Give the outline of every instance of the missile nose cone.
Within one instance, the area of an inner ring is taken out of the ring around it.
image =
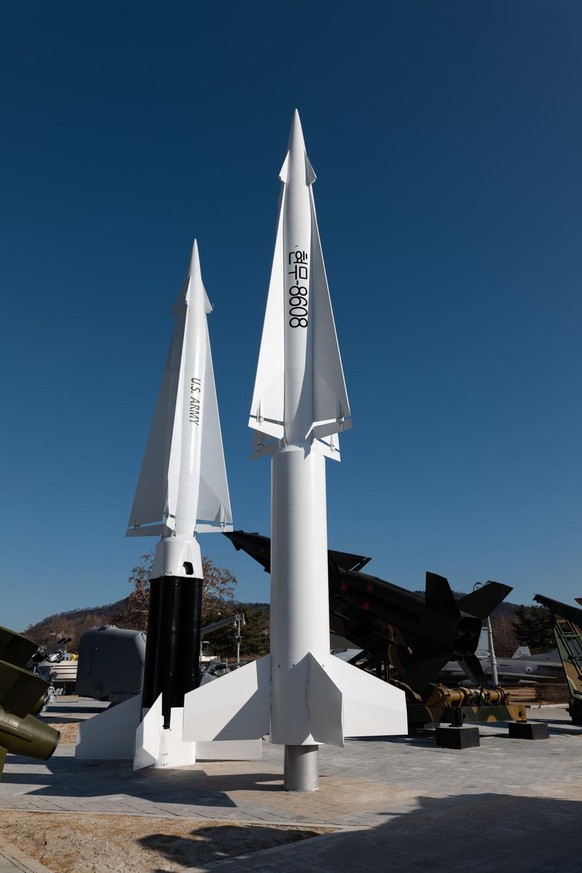
[[[284,183],[289,183],[293,180],[302,184],[310,185],[316,180],[316,175],[307,156],[306,148],[303,133],[300,117],[297,108],[293,117],[288,144],[288,149],[286,158],[280,173],[280,178]]]
[[[199,254],[198,245],[196,239],[193,240],[193,242],[189,270],[189,274],[192,279],[201,280],[201,272]]]
[[[202,278],[199,254],[197,240],[194,238],[188,274],[186,300],[189,304],[192,299],[191,295],[193,290],[195,298],[198,294],[202,295],[205,314],[212,312],[213,308],[208,298]]]
[[[306,152],[305,144],[301,122],[298,110],[295,108],[292,122],[288,145],[288,149],[291,153],[295,151],[300,152]]]

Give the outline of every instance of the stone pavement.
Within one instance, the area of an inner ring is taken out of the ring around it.
[[[9,755],[0,789],[0,808],[89,814],[102,812],[164,817],[187,816],[203,821],[243,823],[249,828],[280,824],[315,825],[337,828],[336,832],[256,853],[246,858],[214,862],[198,869],[233,873],[286,871],[375,873],[389,867],[392,873],[416,873],[420,871],[488,873],[514,868],[523,873],[582,873],[582,729],[572,724],[564,708],[530,709],[529,718],[549,721],[551,739],[535,741],[509,739],[504,725],[480,725],[481,747],[457,751],[437,748],[431,731],[413,738],[349,740],[343,750],[327,746],[320,749],[321,790],[306,795],[282,792],[282,748],[265,743],[262,762],[202,762],[181,770],[146,770],[133,774],[130,763],[74,761],[74,746],[61,745],[50,761],[40,763]],[[0,873],[47,870],[22,856],[11,861],[10,846],[0,850]]]

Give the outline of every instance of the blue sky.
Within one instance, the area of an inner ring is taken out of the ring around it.
[[[422,588],[427,569],[447,576],[458,591],[491,578],[514,586],[511,600],[528,603],[536,592],[567,601],[582,594],[581,364],[582,190],[582,8],[576,0],[504,2],[324,2],[320,0],[141,3],[1,0],[0,5],[0,276],[1,435],[0,580],[5,593],[0,623],[18,630],[53,612],[115,601],[129,593],[128,573],[150,541],[125,539],[124,534],[172,328],[171,309],[183,279],[193,237],[199,240],[203,277],[215,310],[209,320],[235,526],[269,533],[269,461],[250,461],[251,434],[247,425],[274,241],[280,171],[294,107],[300,110],[309,155],[317,173],[316,204],[354,424],[342,438],[342,463],[328,464],[329,546],[373,556],[369,571],[406,587]],[[202,552],[238,575],[240,599],[268,600],[268,576],[220,536],[205,535]]]

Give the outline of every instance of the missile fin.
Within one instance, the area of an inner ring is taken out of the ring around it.
[[[305,158],[306,168],[306,180],[308,185],[312,185],[316,181],[317,177],[312,165],[311,164],[306,154]]]
[[[271,673],[271,656],[267,655],[233,672],[207,683],[185,695],[183,735],[183,740],[209,741],[250,740],[259,739],[270,732]]]
[[[392,647],[391,654],[394,665],[403,679],[415,691],[422,692],[452,657],[451,649],[434,646],[418,641],[410,655],[405,648]]]
[[[225,535],[233,544],[237,551],[242,549],[244,551],[261,565],[267,573],[270,573],[270,561],[271,547],[270,538],[262,536],[258,534],[249,534],[244,531],[240,530],[227,533]]]
[[[273,454],[280,448],[283,437],[282,431],[280,436],[274,436],[263,431],[254,430],[252,436],[252,447],[251,458],[253,459]],[[263,420],[263,426],[266,424]]]
[[[135,738],[134,771],[156,764],[159,758],[161,737],[163,726],[162,703],[162,695],[159,696],[138,725]]]
[[[167,487],[167,472],[169,467],[171,443],[171,430],[169,426],[169,411],[175,408],[178,388],[179,355],[178,351],[182,343],[186,316],[177,318],[160,388],[132,507],[126,536],[143,536],[146,529],[148,534],[157,534],[163,527],[162,519]],[[147,529],[148,525],[156,525],[156,527]]]
[[[317,336],[317,342],[313,342],[313,436],[322,443],[320,448],[326,456],[339,460],[339,450],[337,439],[324,439],[351,427],[351,414],[345,381],[322,250],[312,193],[310,189],[310,200],[312,235],[312,247],[310,314],[311,329]]]
[[[309,654],[309,663],[308,707],[309,711],[309,731],[315,742],[344,747],[344,695],[328,671],[314,656]]]
[[[284,436],[284,326],[285,318],[283,309],[285,297],[283,272],[281,268],[283,261],[283,221],[285,202],[285,189],[283,188],[281,199],[273,263],[268,294],[253,396],[251,406],[249,425],[263,437],[257,439],[253,447],[253,457],[268,453],[262,450],[264,445],[277,441],[272,451],[276,450]]]
[[[288,174],[289,152],[287,152],[284,162],[279,173],[279,178],[283,183],[287,183]]]
[[[136,741],[136,731],[139,727],[142,712],[141,693],[105,710],[94,718],[83,720],[79,726],[75,754],[76,759],[107,759],[114,760],[134,758],[134,753]]]
[[[406,734],[408,730],[404,692],[337,658],[331,657],[322,663],[310,653],[309,672],[309,698],[310,728],[313,737],[317,742],[343,746],[343,738],[351,737]]]
[[[196,530],[200,532],[225,531],[233,530],[232,515],[227,478],[217,398],[209,338],[207,337],[206,353],[204,411],[202,419],[200,481],[198,502]]]
[[[433,610],[444,616],[456,619],[459,615],[459,608],[453,594],[448,581],[445,577],[429,572],[426,573],[425,602],[427,610]]]
[[[270,565],[271,543],[270,538],[256,533],[251,533],[241,530],[225,533],[237,550],[241,549],[263,566],[266,571],[270,573]],[[335,569],[340,572],[359,571],[371,561],[370,557],[352,553],[329,550],[328,559]]]
[[[458,657],[458,662],[469,677],[474,683],[482,687],[486,687],[488,683],[487,677],[479,660],[475,654]]]
[[[336,572],[358,572],[371,561],[370,557],[360,555],[356,555],[352,553],[329,550],[328,557]]]
[[[501,583],[491,581],[460,599],[457,603],[458,608],[463,612],[481,619],[486,619],[513,589],[511,587]]]

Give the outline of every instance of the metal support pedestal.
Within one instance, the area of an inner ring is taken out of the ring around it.
[[[479,729],[476,727],[464,727],[451,726],[447,727],[438,727],[435,732],[437,746],[452,749],[462,749],[474,747],[478,747],[480,743]]]
[[[284,790],[304,792],[319,790],[318,755],[318,745],[286,745],[284,761]]]
[[[541,722],[513,721],[508,724],[510,738],[534,740],[545,739],[549,739],[549,728],[547,723]]]

